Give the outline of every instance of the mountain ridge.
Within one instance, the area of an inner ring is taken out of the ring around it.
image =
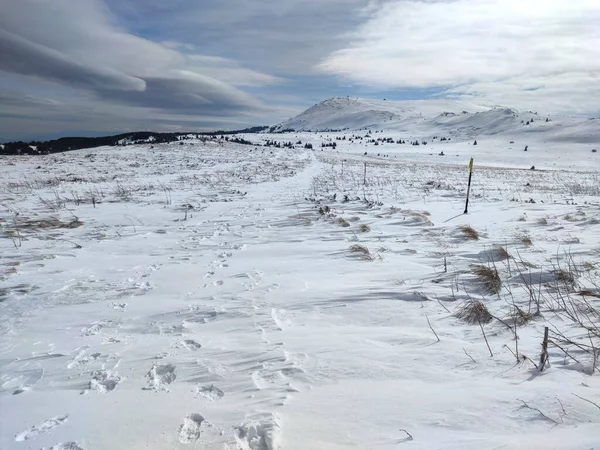
[[[600,141],[600,122],[594,118],[581,118],[542,114],[532,111],[522,111],[504,106],[485,106],[461,100],[443,99],[399,101],[381,100],[341,97],[333,97],[314,105],[298,115],[283,122],[276,126],[274,130],[317,131],[351,130],[370,129],[396,131],[426,136],[442,134],[465,139],[481,136],[525,134],[535,134],[552,141],[593,142]]]

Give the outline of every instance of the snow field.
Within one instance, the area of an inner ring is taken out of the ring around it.
[[[536,157],[536,170],[529,170],[531,152],[504,152],[505,141],[480,139],[476,151],[467,141],[417,148],[342,141],[337,149],[320,150],[321,132],[245,136],[258,144],[268,140],[315,142],[314,150],[245,146],[218,141],[92,149],[42,157],[4,157],[1,168],[0,311],[0,447],[10,449],[184,448],[264,450],[284,449],[499,448],[592,448],[600,443],[600,408],[600,386],[590,345],[598,339],[556,306],[556,299],[584,300],[591,309],[598,306],[600,214],[597,168],[552,144]],[[470,325],[456,315],[478,300],[494,318]],[[469,215],[463,215],[469,156],[476,156]],[[538,371],[544,327],[549,325],[555,345],[549,345],[547,368]],[[474,270],[480,265],[498,274],[498,293]],[[594,314],[579,312],[593,331]]]

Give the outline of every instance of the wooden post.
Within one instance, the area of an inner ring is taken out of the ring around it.
[[[466,204],[464,212],[464,214],[468,214],[468,209],[470,190],[472,177],[473,167],[473,158],[470,159],[469,167],[469,171],[468,188],[467,193]]]
[[[548,347],[548,337],[549,329],[546,325],[544,332],[544,338],[542,344],[542,351],[540,356],[539,371],[543,371],[548,358],[547,345]]]
[[[364,166],[364,177],[363,184],[366,185],[366,180],[367,168],[367,164],[365,161]]]

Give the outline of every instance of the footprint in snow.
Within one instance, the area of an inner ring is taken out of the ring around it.
[[[168,385],[176,379],[176,375],[175,372],[176,366],[170,364],[160,365],[155,363],[152,367],[150,371],[146,374],[146,378],[149,386],[148,388],[142,388],[145,390],[165,391],[169,392]]]
[[[125,301],[124,303],[118,302],[113,302],[109,303],[109,307],[110,307],[116,310],[125,310],[126,306],[127,308],[127,304]]]
[[[193,340],[183,340],[180,344],[188,350],[191,351],[195,351],[199,350],[202,346],[200,344]]]
[[[67,369],[71,369],[80,367],[85,366],[101,357],[101,353],[97,352],[89,354],[87,351],[89,348],[89,346],[84,346],[78,353],[67,365]]]
[[[12,395],[18,395],[28,391],[31,391],[36,384],[43,378],[44,373],[44,369],[40,368],[36,369],[30,369],[22,370],[13,374],[13,377],[8,379],[4,378],[5,381],[0,385],[0,392],[8,391],[12,390]]]
[[[42,450],[85,450],[84,448],[79,445],[75,442],[66,442],[64,443],[59,443],[49,448],[43,447]]]
[[[99,370],[92,372],[92,378],[89,383],[89,389],[104,393],[114,391],[118,384],[122,381],[122,377],[115,373],[105,370]]]
[[[202,415],[193,413],[188,415],[183,419],[183,423],[179,429],[179,441],[184,444],[192,443],[198,441],[201,435],[202,429],[202,423],[205,421]]]
[[[33,426],[29,429],[17,434],[15,437],[15,442],[22,442],[34,438],[39,435],[45,433],[54,428],[62,424],[67,421],[68,415],[64,415],[48,419],[41,423]]]
[[[90,326],[81,330],[83,336],[91,336],[96,335],[100,333],[102,329],[106,324],[105,322],[97,322],[95,323],[94,323]]]
[[[213,385],[206,385],[201,387],[199,386],[195,388],[195,397],[202,397],[210,401],[216,401],[220,399],[225,395],[223,391]]]

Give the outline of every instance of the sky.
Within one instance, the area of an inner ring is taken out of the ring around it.
[[[91,136],[141,130],[164,131],[194,131],[243,128],[249,126],[275,124],[289,118],[320,101],[337,96],[401,99],[460,98],[486,105],[499,105],[519,109],[566,115],[600,116],[600,0],[189,0],[0,0],[0,141],[43,139],[76,135]]]

